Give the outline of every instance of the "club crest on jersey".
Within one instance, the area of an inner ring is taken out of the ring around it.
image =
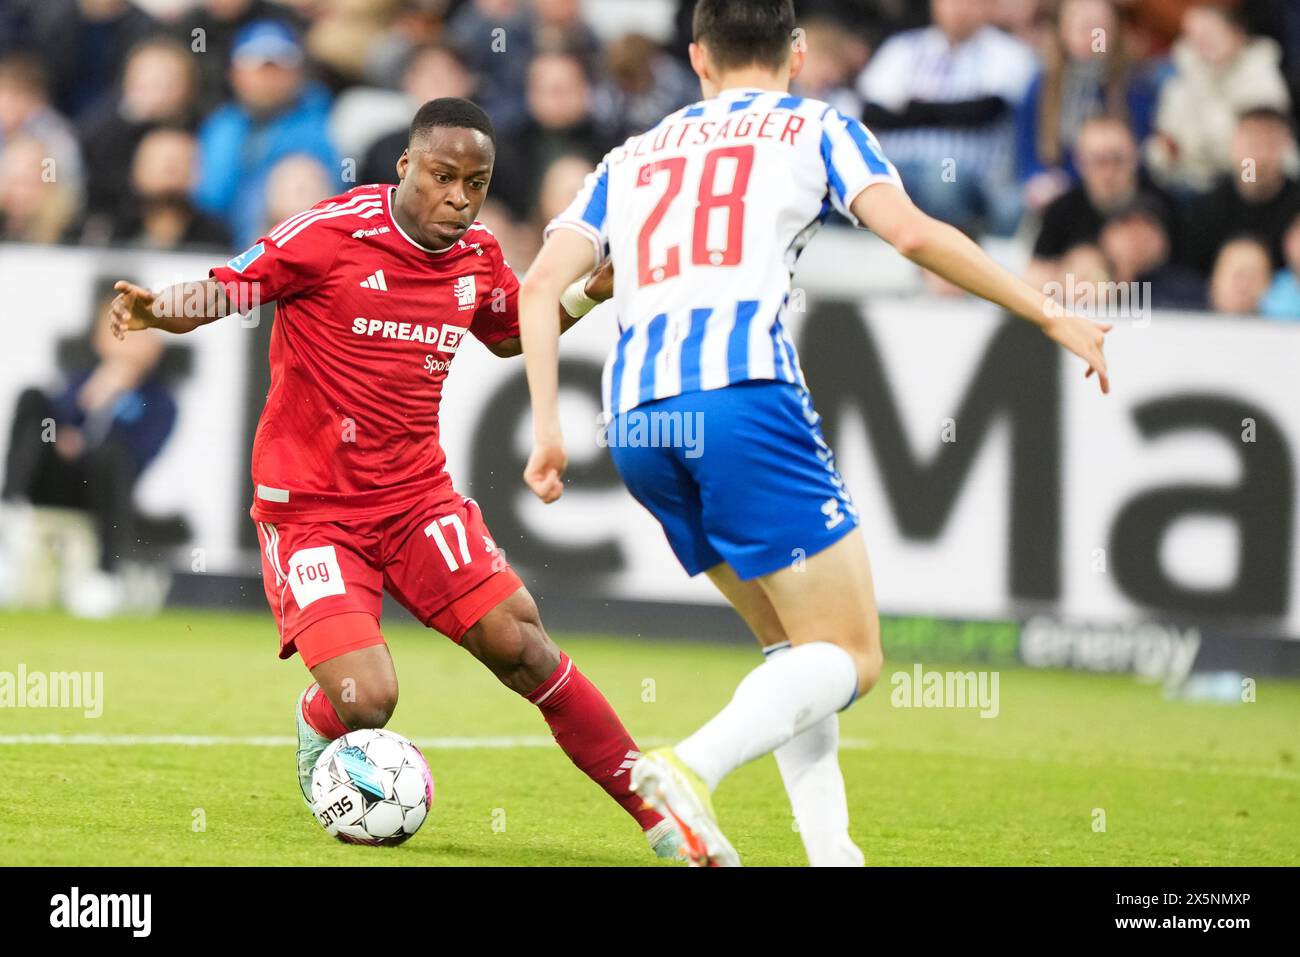
[[[475,281],[472,275],[458,277],[455,281],[453,291],[459,311],[473,310],[476,300],[476,288]]]
[[[251,264],[264,254],[265,250],[265,242],[260,242],[235,257],[229,260],[227,264],[229,268],[241,273]]]

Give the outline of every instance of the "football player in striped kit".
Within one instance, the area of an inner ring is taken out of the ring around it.
[[[858,517],[821,432],[786,324],[791,274],[801,250],[833,210],[879,235],[910,260],[1038,325],[1046,335],[1083,359],[1107,392],[1103,326],[1075,316],[995,264],[970,238],[918,211],[869,130],[822,102],[789,94],[789,83],[804,64],[790,0],[699,0],[690,57],[706,97],[608,153],[568,209],[549,225],[544,248],[526,276],[520,295],[521,333],[534,414],[534,447],[524,479],[545,503],[560,497],[566,461],[558,411],[558,299],[572,315],[594,305],[574,283],[609,255],[621,333],[604,371],[604,402],[614,431],[629,417],[676,413],[701,416],[708,433],[707,448],[610,446],[615,464],[633,496],[656,517],[687,574],[705,573],[752,628],[767,660],[742,680],[723,711],[678,745],[648,753],[633,767],[633,786],[678,828],[695,865],[735,866],[740,860],[717,823],[709,795],[722,778],[741,764],[774,752],[811,862],[815,865],[860,865],[864,858],[849,836],[847,802],[838,761],[838,712],[877,683],[883,664],[872,576]]]

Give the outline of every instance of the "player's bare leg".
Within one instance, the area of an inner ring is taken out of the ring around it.
[[[638,822],[657,856],[674,858],[680,856],[677,834],[656,811],[648,808],[631,788],[628,771],[641,752],[603,695],[550,639],[542,625],[535,602],[523,586],[482,617],[461,639],[462,646],[487,666],[502,683],[537,706],[550,727],[557,742],[574,763],[613,798]]]
[[[526,589],[521,588],[490,611],[463,635],[461,645],[488,668],[508,688],[526,697],[554,673],[561,660],[561,652],[543,629],[535,603]]]
[[[732,567],[724,562],[706,570],[705,573],[745,622],[764,651],[789,643],[789,637],[776,611],[760,584],[756,581],[742,581]]]
[[[849,836],[849,815],[844,781],[838,761],[839,715],[833,713],[776,749],[774,753],[811,866],[862,866],[865,858]],[[705,572],[754,633],[766,658],[785,653],[793,646],[771,601],[759,581],[742,581],[729,564],[722,563]]]
[[[708,795],[729,771],[766,753],[773,752],[846,706],[877,683],[883,663],[878,620],[867,555],[858,529],[806,560],[801,567],[783,569],[757,579],[791,643],[791,650],[767,661],[741,681],[730,703],[719,714],[675,748],[648,753],[634,768],[634,787],[647,798],[671,813],[675,804],[684,810],[674,817],[703,832],[705,848],[687,847],[695,863],[718,865],[738,864],[738,857],[717,828]]]
[[[348,653],[322,663],[312,670],[316,683],[329,701],[344,732],[370,728],[383,728],[391,717],[398,699],[398,683],[390,654],[386,645],[377,645]]]
[[[296,645],[304,660],[317,662],[311,669],[314,681],[299,697],[295,711],[298,738],[297,763],[300,787],[309,806],[311,774],[317,759],[329,742],[352,730],[383,727],[390,719],[397,702],[398,684],[391,656],[380,635],[378,623],[370,614],[351,612],[330,617],[308,627],[296,638]],[[329,650],[348,647],[354,649],[320,660]],[[355,645],[369,641],[361,648]]]
[[[833,545],[806,559],[802,566],[785,568],[758,579],[795,648],[812,643],[830,643],[844,649],[854,659],[858,681],[855,698],[867,694],[879,679],[883,666],[879,619],[869,559],[861,530],[856,528]]]

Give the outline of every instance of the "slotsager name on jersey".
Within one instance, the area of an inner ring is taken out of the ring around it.
[[[641,136],[633,149],[615,155],[615,159],[633,158],[664,150],[741,139],[773,140],[796,147],[798,137],[805,124],[805,117],[782,109],[781,111],[745,112],[722,119],[690,119],[666,122],[651,134]]]

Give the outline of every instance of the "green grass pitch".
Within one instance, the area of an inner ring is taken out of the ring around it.
[[[301,805],[291,744],[254,740],[293,736],[292,705],[308,676],[297,659],[280,663],[269,616],[177,611],[155,618],[91,624],[49,614],[0,615],[0,670],[103,672],[104,713],[96,718],[64,709],[0,707],[0,865],[349,865],[655,865],[636,827],[547,740],[547,728],[533,707],[503,688],[471,657],[432,633],[396,623],[386,629],[398,669],[402,697],[390,728],[415,739],[441,739],[443,746],[425,747],[437,788],[435,811],[419,834],[399,849],[348,847],[330,840]],[[888,676],[913,662],[889,660],[881,687],[842,716],[842,764],[849,792],[853,836],[874,865],[1227,865],[1300,863],[1300,683],[1260,679],[1255,703],[1226,705],[1166,700],[1160,688],[1127,677],[1011,669],[1000,672],[1000,715],[982,720],[975,711],[892,708]],[[643,746],[683,737],[725,703],[738,680],[760,661],[756,651],[732,646],[557,636],[586,674],[602,688]],[[799,865],[805,860],[774,762],[768,756],[732,774],[715,795],[722,823],[747,865]],[[139,736],[194,735],[205,743],[141,742]],[[55,735],[58,743],[15,743],[27,735]],[[1095,808],[1105,812],[1105,831],[1094,829]],[[68,737],[87,735],[99,743],[67,743]]]

